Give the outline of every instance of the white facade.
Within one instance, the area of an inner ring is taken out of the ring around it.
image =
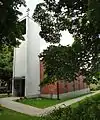
[[[19,47],[14,49],[14,54],[13,71],[13,78],[14,78],[18,78],[25,77],[25,96],[27,97],[36,96],[40,94],[40,86],[39,88],[40,80],[40,63],[38,55],[39,55],[40,51],[40,39],[41,39],[39,35],[39,27],[32,19],[27,16],[26,19],[26,30],[25,41],[22,41]],[[16,89],[15,91],[14,84],[14,79],[13,79],[12,84],[12,92],[14,96]],[[38,29],[36,29],[37,27]]]
[[[21,41],[21,43],[19,47],[18,48],[14,48],[14,72],[13,70],[14,74],[14,77],[20,77],[25,76],[25,68],[26,64],[25,66],[26,58],[25,50],[26,48],[26,41]]]
[[[27,44],[26,53],[27,55],[26,60],[27,58],[26,63],[26,74],[25,78],[26,76],[25,91],[25,96],[32,96],[40,94],[40,86],[39,88],[40,80],[40,65],[39,56],[38,58],[40,51],[40,39],[41,39],[39,35],[39,30],[35,29],[38,27],[39,28],[37,24],[33,22],[34,21],[30,18],[27,18],[27,33],[26,31],[27,38],[27,42],[26,46]]]

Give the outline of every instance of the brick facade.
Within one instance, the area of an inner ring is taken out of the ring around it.
[[[81,74],[77,79],[77,80],[72,81],[74,82],[63,81],[59,81],[59,93],[61,94],[70,92],[78,90],[81,90],[89,87],[88,86],[87,84],[83,82],[84,78]],[[56,82],[54,83],[49,85],[45,85],[45,86],[41,88],[41,94],[57,94],[57,83]],[[44,76],[44,67],[42,61],[40,63],[40,76],[41,82],[43,80]]]

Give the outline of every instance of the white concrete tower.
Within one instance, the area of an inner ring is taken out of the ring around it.
[[[32,96],[36,96],[40,94],[40,86],[39,88],[40,80],[40,61],[38,56],[40,52],[40,39],[41,39],[39,35],[39,27],[35,22],[34,24],[33,18],[32,20],[29,16],[29,8],[27,12],[26,23],[26,56],[27,54],[26,61],[26,69],[25,84],[25,96],[31,97]]]
[[[40,61],[38,56],[40,52],[40,41],[41,39],[39,35],[39,31],[40,29],[37,23],[34,22],[32,18],[29,17],[29,10],[28,8],[27,15],[23,20],[21,21],[26,20],[26,34],[24,35],[25,39],[25,41],[21,41],[21,43],[19,47],[14,49],[14,54],[13,71],[13,77],[14,79],[12,81],[12,94],[15,95],[16,95],[17,92],[17,96],[21,94],[20,91],[23,92],[24,90],[24,95],[27,97],[31,97],[38,96],[40,93],[40,86],[39,88],[40,80]],[[24,76],[25,80],[25,85],[23,83],[22,80]],[[23,87],[23,84],[25,86]]]

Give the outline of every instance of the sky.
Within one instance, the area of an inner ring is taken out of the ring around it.
[[[32,17],[32,15],[37,4],[43,2],[43,0],[26,0],[27,7],[25,8],[26,7],[21,7],[20,10],[23,14],[24,15],[19,18],[26,16],[26,12],[28,8],[30,9],[29,16]],[[73,39],[71,34],[67,31],[64,31],[60,33],[62,34],[62,35],[60,44],[65,45],[71,44],[70,45],[73,43],[74,39]],[[41,39],[40,44],[40,52],[42,52],[44,48],[45,49],[46,49],[48,45],[49,46],[51,44],[47,43],[46,43],[44,39]]]

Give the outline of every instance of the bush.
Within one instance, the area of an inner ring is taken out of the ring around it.
[[[100,81],[97,85],[95,84],[90,84],[90,90],[93,91],[100,90]]]
[[[97,86],[96,90],[100,90],[100,85],[98,86]]]
[[[74,105],[64,108],[60,108],[57,110],[55,110],[47,116],[41,118],[44,120],[100,120],[100,95],[95,95],[94,97],[88,98],[78,103],[75,103],[78,105]]]
[[[20,102],[20,99],[17,99],[16,102]]]
[[[0,116],[3,111],[2,107],[1,109],[1,104],[0,107]]]

